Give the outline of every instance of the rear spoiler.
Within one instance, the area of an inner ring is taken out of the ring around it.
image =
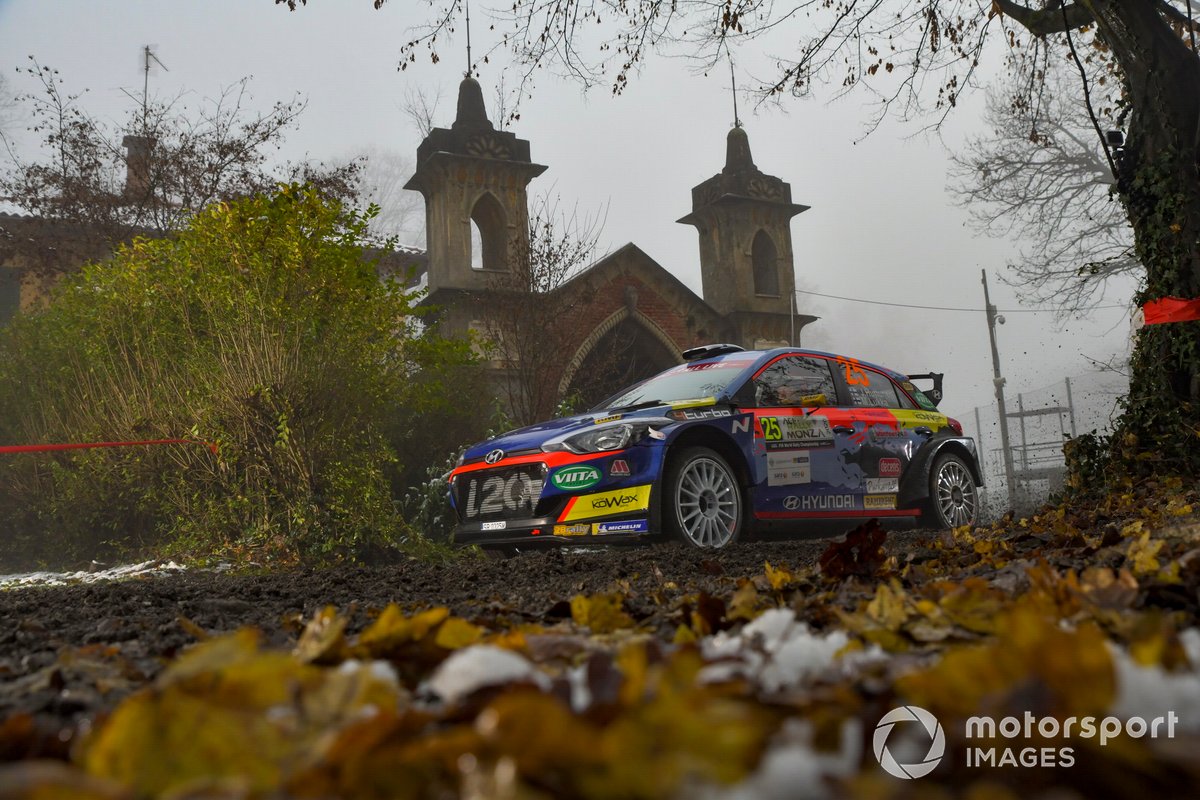
[[[935,406],[939,405],[943,397],[943,393],[942,386],[944,374],[930,372],[922,374],[911,374],[908,376],[910,380],[930,380],[933,385],[932,389],[922,391],[934,404]]]

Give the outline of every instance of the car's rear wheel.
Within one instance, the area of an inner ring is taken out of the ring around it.
[[[674,456],[665,474],[663,516],[668,533],[692,546],[707,550],[721,549],[738,540],[745,523],[746,509],[735,472],[719,454],[705,447],[686,448]]]
[[[928,509],[929,518],[938,529],[948,529],[974,524],[978,521],[979,507],[979,494],[970,468],[962,458],[952,453],[944,453],[936,459],[931,470]]]

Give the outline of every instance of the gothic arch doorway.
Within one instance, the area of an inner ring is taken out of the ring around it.
[[[505,212],[498,200],[491,193],[485,193],[477,201],[472,209],[470,220],[472,234],[470,263],[473,269],[492,270],[507,270],[507,225]]]
[[[680,362],[678,350],[658,327],[637,314],[623,310],[612,316],[595,331],[572,362],[575,368],[567,380],[566,397],[577,396],[581,401],[576,407],[589,408],[624,387],[651,376]]]
[[[779,274],[777,249],[770,236],[764,231],[760,230],[755,236],[752,246],[752,254],[754,289],[756,295],[779,296]]]

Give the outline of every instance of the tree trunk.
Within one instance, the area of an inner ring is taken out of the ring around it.
[[[1165,296],[1200,298],[1200,171],[1198,167],[1200,124],[1200,60],[1157,11],[1153,0],[1085,0],[1126,77],[1130,109],[1127,147],[1118,156],[1118,191],[1134,228],[1137,256],[1146,269],[1146,285],[1136,298],[1138,305]],[[1149,472],[1169,472],[1200,476],[1200,413],[1200,321],[1149,325],[1138,334],[1133,355],[1130,394],[1112,444],[1117,466],[1130,477]]]

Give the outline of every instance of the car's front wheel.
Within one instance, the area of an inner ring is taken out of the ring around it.
[[[663,518],[668,532],[691,546],[707,550],[717,550],[737,541],[745,524],[746,509],[735,473],[726,461],[716,452],[704,447],[692,447],[679,452],[670,462],[665,476]]]
[[[979,506],[978,490],[969,466],[961,457],[951,453],[946,453],[939,456],[934,463],[930,473],[930,487],[928,510],[932,523],[939,529],[947,529],[976,524],[978,520]]]

